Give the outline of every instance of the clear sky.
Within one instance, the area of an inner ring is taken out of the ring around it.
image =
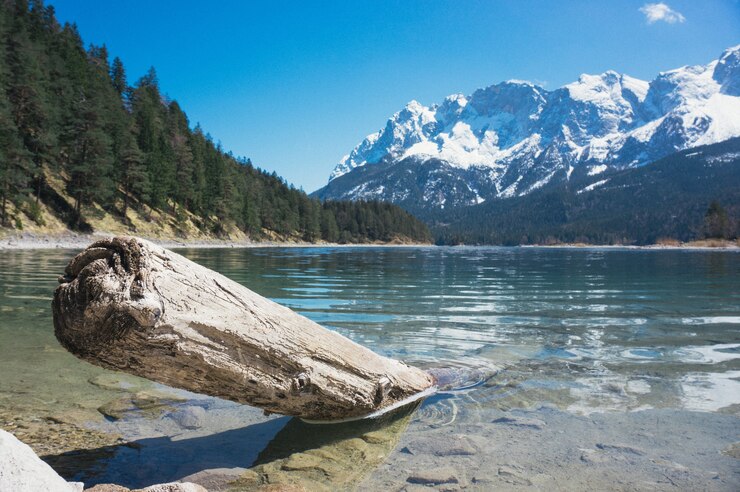
[[[447,1],[264,1],[220,0],[216,2],[180,0],[46,0],[55,6],[60,21],[76,22],[86,43],[106,44],[111,54],[122,58],[131,84],[151,66],[156,66],[163,91],[182,105],[194,126],[197,122],[228,150],[251,159],[256,165],[284,176],[289,182],[310,192],[324,185],[333,166],[368,134],[383,127],[387,118],[413,98],[428,106],[453,93],[469,94],[475,89],[509,79],[526,79],[553,89],[576,79],[582,73],[599,73],[611,69],[650,81],[658,72],[688,64],[702,64],[718,57],[724,48],[740,43],[740,0],[669,0],[664,3],[626,0],[598,0],[536,1],[531,0]]]

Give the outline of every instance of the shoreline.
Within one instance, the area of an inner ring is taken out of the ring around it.
[[[400,242],[344,244],[323,242],[315,243],[292,241],[258,241],[246,240],[240,241],[221,239],[168,239],[139,236],[160,246],[170,249],[196,248],[201,249],[294,248],[315,248],[324,247],[341,248],[364,247],[431,247],[433,244],[417,243],[404,243]],[[13,234],[0,237],[0,251],[17,250],[73,249],[84,249],[92,243],[99,240],[116,236],[121,234],[104,233],[80,234],[70,232],[58,235],[46,234]]]
[[[548,245],[543,244],[525,245],[521,245],[518,247],[537,249],[592,249],[615,250],[656,250],[654,251],[669,250],[702,251],[729,251],[740,252],[740,242],[736,241],[722,240],[698,240],[682,243],[678,242],[665,244],[661,243],[642,245],[604,245],[580,243],[568,243]]]
[[[216,239],[168,239],[142,236],[142,238],[166,248],[174,249],[193,248],[203,249],[260,248],[365,248],[390,247],[423,248],[438,247],[428,243],[406,243],[400,242],[340,244],[323,242],[315,243],[296,241],[264,241]],[[439,247],[460,248],[516,248],[539,249],[588,249],[609,250],[690,251],[707,251],[740,252],[740,241],[699,240],[682,243],[663,243],[644,245],[606,245],[579,243],[517,245],[513,246],[491,245],[447,245]],[[96,233],[88,234],[68,232],[61,234],[41,234],[25,233],[0,236],[0,251],[13,250],[71,249],[83,249],[95,241],[118,235],[111,233]]]

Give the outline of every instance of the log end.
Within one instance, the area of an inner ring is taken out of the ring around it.
[[[98,354],[132,331],[154,325],[164,311],[160,301],[145,288],[146,272],[143,262],[146,247],[138,239],[131,237],[115,237],[97,241],[72,259],[59,279],[60,285],[55,289],[52,306],[55,335],[61,344],[72,353],[88,360],[92,354]]]

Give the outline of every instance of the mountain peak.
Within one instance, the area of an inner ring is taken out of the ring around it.
[[[457,93],[450,95],[446,96],[443,104],[446,103],[455,104],[459,106],[464,107],[468,103],[467,99],[465,95],[461,93]]]
[[[335,169],[330,181],[358,167],[383,162],[391,165],[416,166],[411,173],[423,173],[424,178],[403,185],[398,182],[384,182],[362,188],[362,197],[399,201],[421,186],[424,201],[430,206],[467,205],[485,200],[523,195],[557,180],[570,180],[572,173],[589,175],[644,164],[679,150],[720,141],[740,135],[740,60],[740,45],[725,50],[720,58],[705,65],[687,66],[661,73],[650,83],[609,69],[598,75],[583,74],[574,82],[550,92],[527,81],[511,80],[475,90],[471,95],[452,94],[437,105],[425,106],[414,100],[389,119],[382,130],[361,142]],[[457,176],[453,184],[444,175]],[[353,198],[348,190],[341,198]],[[348,182],[364,179],[357,175]]]
[[[720,61],[721,61],[726,58],[732,56],[739,56],[740,54],[740,44],[727,48],[720,57]]]
[[[537,85],[528,80],[514,79],[510,79],[506,81],[505,80],[504,84],[515,85],[521,85],[534,87]]]
[[[405,106],[405,110],[406,109],[414,113],[419,113],[424,110],[424,106],[416,100],[412,98],[412,100],[408,102]]]
[[[728,95],[736,96],[740,96],[740,44],[724,51],[718,61],[714,69],[713,79],[722,86],[721,92]]]

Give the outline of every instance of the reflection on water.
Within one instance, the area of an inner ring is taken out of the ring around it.
[[[628,411],[653,408],[725,411],[740,403],[740,257],[732,252],[636,251],[499,248],[268,248],[264,249],[182,250],[183,254],[379,352],[433,370],[444,383],[441,393],[427,400],[412,418],[415,426],[451,428],[486,419],[487,412],[534,408],[544,403],[581,416],[609,410]],[[306,470],[302,479],[314,480],[313,472],[330,477],[341,453],[326,451],[324,442],[299,422],[266,418],[248,408],[184,393],[184,405],[204,407],[207,417],[196,430],[181,427],[168,409],[145,415],[134,408],[130,416],[116,421],[104,420],[97,409],[137,391],[169,391],[133,377],[115,384],[102,383],[107,372],[79,361],[60,348],[53,337],[49,306],[56,279],[73,252],[57,251],[4,251],[0,256],[0,416],[0,426],[30,441],[60,468],[88,460],[70,461],[67,451],[92,447],[111,466],[86,470],[88,481],[94,472],[107,479],[134,477],[128,483],[139,486],[151,480],[177,479],[208,467],[255,467],[245,480],[261,480],[287,469]],[[280,435],[306,437],[296,459],[273,452],[284,439]],[[375,467],[382,452],[366,450],[351,459]],[[55,445],[44,437],[51,422],[61,430]],[[137,446],[116,447],[113,432]],[[356,429],[353,437],[342,437],[362,447],[363,433]],[[72,429],[92,426],[98,434],[75,434]],[[170,463],[202,463],[191,468],[166,465]]]
[[[457,367],[478,368],[506,365],[507,376],[517,381],[515,393],[531,393],[530,405],[551,394],[554,402],[579,412],[656,407],[681,407],[714,410],[740,401],[740,383],[731,374],[740,367],[740,255],[730,252],[563,250],[505,248],[351,249],[315,249],[230,251],[219,254],[206,250],[185,250],[192,259],[220,271],[266,295],[380,352],[429,368],[447,364]],[[481,389],[476,397],[489,404],[510,405],[500,394]]]
[[[66,477],[87,483],[114,483],[132,488],[144,487],[154,483],[178,480],[208,469],[221,468],[240,468],[243,472],[232,485],[239,488],[252,488],[266,483],[302,486],[309,490],[344,490],[350,488],[386,459],[402,435],[419,403],[378,418],[349,423],[326,425],[309,424],[295,418],[281,417],[230,430],[192,436],[182,435],[153,437],[97,448],[77,450],[43,457],[53,468]]]
[[[408,426],[412,415],[418,406],[419,402],[377,419],[369,419],[357,422],[327,425],[308,424],[293,418],[275,437],[260,454],[251,469],[237,483],[239,487],[248,488],[267,483],[302,487],[308,490],[343,490],[350,489],[387,458]]]

